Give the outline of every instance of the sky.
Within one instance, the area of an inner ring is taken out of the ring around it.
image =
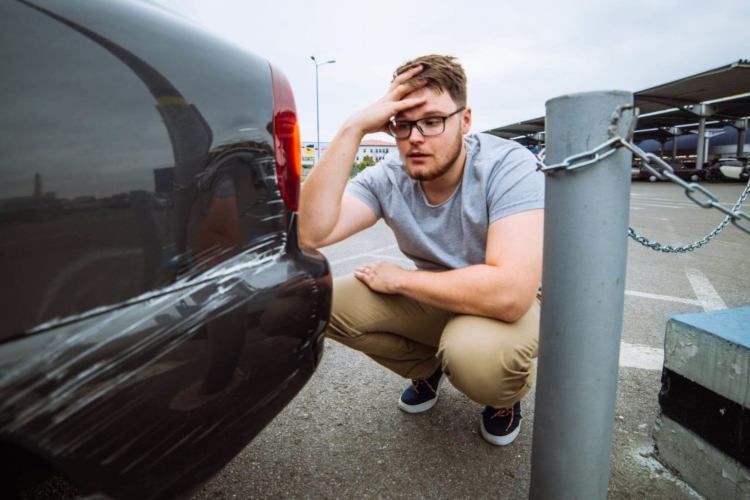
[[[468,82],[468,105],[473,109],[473,131],[481,131],[544,115],[546,100],[562,95],[583,91],[616,89],[637,91],[750,57],[750,0],[651,0],[503,1],[382,0],[375,2],[328,0],[305,1],[175,0],[155,0],[204,26],[208,30],[269,60],[288,77],[295,95],[303,142],[316,141],[315,66],[310,56],[321,62],[333,59],[337,62],[319,67],[320,141],[329,141],[348,117],[384,95],[395,67],[412,58],[431,53],[456,56],[466,70]],[[391,139],[383,134],[368,137],[375,139]]]

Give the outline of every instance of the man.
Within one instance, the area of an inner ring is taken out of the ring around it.
[[[408,62],[398,68],[386,96],[354,115],[343,125],[304,184],[300,201],[299,228],[302,245],[315,248],[327,246],[373,225],[381,216],[393,230],[401,251],[418,267],[411,271],[383,261],[359,267],[352,276],[335,280],[332,317],[326,333],[331,338],[365,353],[377,362],[412,381],[399,398],[399,408],[413,414],[433,408],[444,373],[458,390],[485,407],[480,420],[481,436],[494,445],[509,445],[520,432],[521,400],[530,389],[533,378],[532,358],[537,356],[539,311],[536,295],[541,276],[543,213],[543,174],[536,172],[534,156],[519,144],[484,134],[469,134],[472,110],[466,104],[466,81],[463,69],[453,57],[429,55]],[[388,157],[347,183],[358,147],[365,134],[385,130],[395,137],[400,157]]]

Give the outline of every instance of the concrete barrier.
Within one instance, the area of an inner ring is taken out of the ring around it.
[[[729,310],[673,316],[667,323],[665,342],[665,359],[659,400],[661,411],[655,427],[654,436],[659,459],[677,472],[697,491],[709,498],[750,498],[750,368],[750,306]]]

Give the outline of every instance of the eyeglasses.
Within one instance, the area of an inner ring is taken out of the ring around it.
[[[410,137],[414,125],[424,137],[437,136],[444,132],[445,128],[445,121],[449,118],[465,109],[465,107],[461,107],[449,115],[443,116],[436,116],[428,117],[413,121],[398,121],[392,118],[388,125],[388,129],[391,135],[398,139],[405,139]]]

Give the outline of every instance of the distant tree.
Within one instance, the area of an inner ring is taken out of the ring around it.
[[[367,167],[374,165],[376,163],[372,156],[368,155],[365,155],[362,161],[358,163],[357,162],[354,166],[359,173]]]

